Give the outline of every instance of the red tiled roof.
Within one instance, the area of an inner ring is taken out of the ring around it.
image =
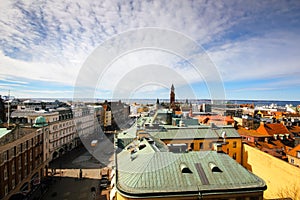
[[[248,130],[242,127],[239,127],[237,130],[238,133],[242,136],[258,137],[272,137],[268,134],[258,132],[255,130]]]
[[[271,149],[265,148],[264,148],[260,149],[260,150],[271,155],[275,157],[281,158],[284,156],[282,154],[278,153],[275,151]]]
[[[277,140],[273,141],[270,142],[272,143],[262,142],[257,142],[262,148],[275,149],[280,149],[285,150],[286,148],[287,147],[283,144],[282,143],[281,141]]]
[[[294,126],[290,128],[289,127],[289,131],[295,133],[300,133],[300,126]]]
[[[300,151],[300,144],[297,145],[297,146],[290,150],[287,154],[294,157],[297,157],[297,151]]]
[[[223,125],[230,124],[234,123],[234,120],[229,116],[222,116],[214,115],[212,116],[195,116],[194,118],[198,119],[199,123],[208,123],[212,122],[216,124],[217,125]]]
[[[275,123],[273,124],[261,124],[257,130],[256,131],[263,134],[268,134],[272,136],[275,134],[289,134],[290,132],[288,130],[283,124],[279,123]]]

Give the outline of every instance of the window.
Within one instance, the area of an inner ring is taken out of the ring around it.
[[[16,145],[13,149],[13,155],[16,156],[18,152],[17,149]]]
[[[5,197],[8,193],[8,185],[5,185]]]
[[[33,155],[31,150],[30,149],[29,155],[30,161],[32,161],[32,157]]]
[[[15,170],[16,172],[15,167],[15,162],[13,161],[11,166],[12,170],[12,174],[15,174]]]
[[[294,164],[294,159],[291,159],[291,163]]]
[[[19,157],[18,162],[18,168],[21,169],[21,157]]]
[[[27,153],[25,153],[24,156],[24,165],[27,165]]]
[[[19,144],[18,147],[18,153],[19,155],[22,151],[22,144]]]
[[[194,143],[191,143],[190,145],[190,149],[193,150],[194,150]]]
[[[234,141],[233,144],[233,148],[236,148],[236,141]]]
[[[19,181],[18,182],[20,183],[22,181],[21,174],[20,172],[18,176]]]
[[[15,179],[12,179],[12,189],[16,188],[15,187]]]
[[[203,143],[201,142],[199,143],[200,149],[203,149]]]
[[[8,178],[8,177],[7,164],[6,166],[5,164],[4,171],[4,180],[7,180]]]
[[[6,150],[3,154],[3,160],[6,161],[8,160],[8,152]]]
[[[236,153],[233,153],[233,159],[237,160],[236,159]]]

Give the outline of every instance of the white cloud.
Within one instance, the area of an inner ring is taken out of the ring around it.
[[[299,32],[289,32],[289,27],[281,32],[275,31],[287,18],[291,25],[296,24],[297,14],[290,12],[299,7],[296,1],[289,2],[279,1],[270,2],[266,1],[229,1],[225,2],[219,1],[144,1],[120,2],[115,0],[111,1],[85,1],[79,0],[73,1],[67,0],[62,2],[53,0],[45,1],[6,1],[2,0],[0,10],[0,64],[2,69],[0,75],[7,77],[17,77],[21,80],[48,81],[59,84],[71,86],[75,84],[81,66],[93,51],[97,47],[112,36],[134,28],[149,27],[161,27],[184,33],[202,45],[214,46],[210,51],[210,56],[217,65],[225,81],[232,81],[248,79],[265,78],[272,76],[277,76],[296,73],[298,69],[299,36],[294,34]],[[113,63],[117,66],[108,70],[110,79],[101,84],[102,89],[113,90],[117,80],[123,78],[124,74],[142,64],[158,64],[169,66],[183,77],[188,77],[187,83],[193,83],[199,81],[199,77],[191,66],[178,67],[171,57],[158,55],[154,58],[148,58],[145,54],[135,55]],[[241,30],[241,36],[245,32],[256,33],[242,37],[243,41],[231,39],[229,35],[237,30]],[[209,69],[203,69],[204,79],[206,74],[209,74]],[[126,64],[118,65],[123,60]],[[86,82],[90,81],[88,76]],[[28,87],[32,86],[29,82]]]
[[[242,41],[233,41],[211,50],[209,54],[218,67],[225,81],[231,81],[252,80],[281,78],[286,77],[284,78],[290,77],[296,73],[299,73],[300,65],[299,61],[300,53],[300,39],[298,35],[293,33],[272,32],[260,37],[252,38]]]
[[[65,85],[69,85],[74,86],[74,81],[76,77],[76,71],[78,71],[78,66],[76,70],[76,68],[66,68],[59,63],[54,63],[56,62],[50,63],[36,62],[32,63],[32,62],[23,61],[12,59],[3,55],[0,51],[0,65],[6,69],[0,71],[0,75],[3,77],[15,77],[24,78],[33,80],[38,81],[46,81]],[[28,83],[29,82],[17,81],[12,82]]]

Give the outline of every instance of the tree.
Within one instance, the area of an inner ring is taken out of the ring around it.
[[[296,185],[294,182],[294,184],[290,184],[290,185],[283,188],[278,191],[278,194],[277,194],[279,198],[289,198],[295,200],[299,200],[300,198],[300,185]]]

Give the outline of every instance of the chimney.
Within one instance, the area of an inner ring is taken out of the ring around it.
[[[210,122],[210,128],[213,129],[215,128],[215,124],[212,122]]]
[[[222,148],[222,144],[220,143],[214,143],[213,146],[213,150],[219,153],[223,152]]]
[[[189,113],[189,117],[191,117],[192,119],[193,115],[192,108],[191,108]]]

